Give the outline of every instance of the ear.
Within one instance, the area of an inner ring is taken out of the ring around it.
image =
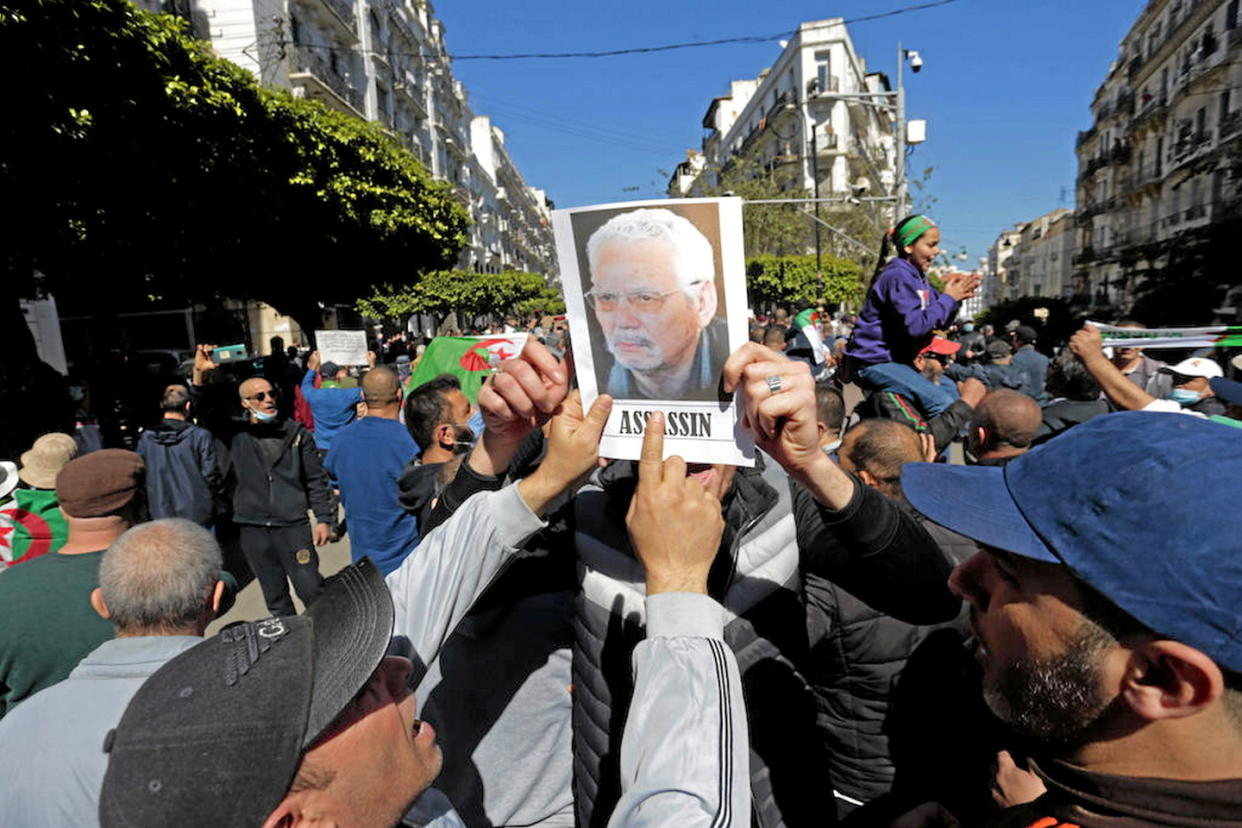
[[[90,603],[99,616],[104,619],[109,620],[111,616],[109,611],[103,599],[102,590],[97,587],[90,594]]]
[[[213,616],[218,614],[222,602],[226,587],[225,583],[221,580],[217,580],[213,588],[211,602],[210,601]]]
[[[441,423],[435,427],[435,436],[438,443],[447,444],[452,445],[455,441],[455,434],[451,425],[446,423]]]
[[[305,815],[301,794],[288,794],[262,824],[262,828],[290,828],[302,824]]]
[[[718,298],[714,278],[707,280],[701,285],[696,305],[700,325],[706,326],[709,321],[715,316],[718,304]]]
[[[856,472],[861,480],[870,488],[879,490],[880,486],[880,481],[866,469],[861,469]]]
[[[819,442],[822,443],[823,439],[827,433],[828,429],[825,423],[817,421],[816,425],[817,429],[817,433]]]
[[[987,446],[988,433],[986,428],[982,426],[976,426],[973,435],[975,442],[975,446],[979,448],[983,448]]]
[[[1220,668],[1203,652],[1182,643],[1168,640],[1154,640],[1139,645],[1132,650],[1122,678],[1121,694],[1130,708],[1141,718],[1150,721],[1188,717],[1200,713],[1220,699],[1224,691],[1224,680]]]

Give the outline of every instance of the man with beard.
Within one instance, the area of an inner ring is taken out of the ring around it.
[[[713,250],[709,241],[690,221],[664,208],[634,210],[614,217],[593,233],[586,246],[593,287],[584,295],[602,331],[605,345],[614,361],[601,379],[600,390],[620,399],[716,400],[721,368],[729,352],[726,321],[716,316],[718,301]]]
[[[443,374],[411,390],[405,402],[405,426],[414,442],[417,456],[408,461],[398,481],[400,507],[417,519],[417,524],[423,534],[429,531],[429,522],[434,500],[437,495],[437,476],[443,464],[470,449],[474,435],[467,423],[472,413],[471,403],[461,390],[459,379],[451,374]],[[394,570],[401,561],[398,557],[384,573]],[[410,552],[412,545],[403,549],[402,554]]]
[[[1231,485],[1242,473],[1242,433],[1196,418],[1130,411],[1096,418],[999,468],[909,464],[901,477],[909,501],[927,517],[975,540],[981,550],[954,570],[949,587],[969,602],[986,697],[994,713],[1035,746],[1034,768],[1047,784],[1047,793],[1026,805],[1002,813],[994,824],[1002,826],[1058,826],[1240,825],[1242,801],[1242,572],[1235,561],[1242,521]],[[1134,509],[1134,503],[1164,503],[1161,509]]]

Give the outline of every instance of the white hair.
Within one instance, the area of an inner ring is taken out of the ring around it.
[[[212,589],[219,576],[222,560],[220,547],[209,531],[187,520],[172,517],[137,525],[124,533],[104,552],[99,568],[99,584],[112,622],[118,629],[129,632],[154,629],[175,630],[192,626],[210,602]]]
[[[710,242],[689,220],[666,208],[643,208],[614,216],[592,234],[587,243],[588,262],[593,278],[599,251],[603,245],[613,242],[632,242],[650,239],[659,239],[668,242],[674,250],[676,276],[680,287],[687,288],[695,281],[713,281],[715,277],[714,256]]]

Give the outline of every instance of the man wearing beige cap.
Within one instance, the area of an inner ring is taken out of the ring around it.
[[[98,568],[105,549],[131,526],[146,519],[143,460],[135,453],[118,449],[104,449],[76,459],[66,464],[54,482],[69,530],[68,540],[58,552],[41,556],[5,572],[0,579],[0,718],[25,697],[64,679],[83,657],[114,635],[111,624],[94,611],[89,597],[98,584]]]
[[[67,540],[68,528],[59,507],[56,490],[56,478],[61,469],[77,455],[78,449],[72,437],[63,433],[49,433],[38,438],[30,449],[21,455],[20,485],[12,494],[12,499],[0,504],[0,567],[15,565],[59,549]]]

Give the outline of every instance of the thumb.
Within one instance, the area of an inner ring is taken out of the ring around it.
[[[585,418],[579,431],[588,435],[597,443],[602,435],[613,405],[613,398],[607,395],[601,395],[595,400]]]

